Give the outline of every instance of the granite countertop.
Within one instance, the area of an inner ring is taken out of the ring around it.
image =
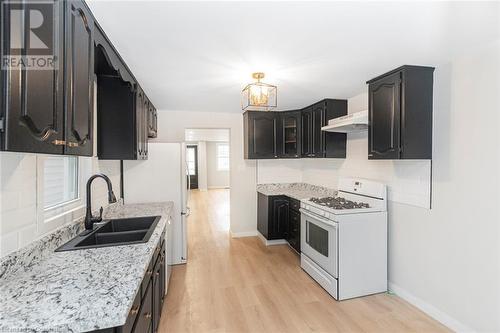
[[[257,184],[257,192],[270,196],[275,195],[285,195],[294,199],[299,200],[308,199],[312,197],[318,197],[335,196],[337,193],[337,191],[332,189],[320,186],[304,183],[275,183],[271,184]]]
[[[173,203],[164,203],[119,205],[107,210],[104,216],[108,218],[161,215],[161,219],[157,225],[148,243],[61,252],[50,252],[46,257],[2,276],[0,283],[0,332],[82,332],[119,326],[124,324],[153,254],[162,234],[166,229],[166,224],[172,210]],[[58,246],[70,239],[58,240]]]

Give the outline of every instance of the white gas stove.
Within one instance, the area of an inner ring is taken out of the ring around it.
[[[338,196],[334,197],[312,198],[301,200],[301,267],[336,299],[340,300],[387,291],[387,211],[386,186],[376,182],[361,179],[343,178],[339,180]]]

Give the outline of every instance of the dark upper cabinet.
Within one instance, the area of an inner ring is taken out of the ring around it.
[[[369,115],[368,138],[368,159],[432,159],[432,116],[433,74],[434,68],[418,66],[403,66],[369,81]]]
[[[346,158],[346,133],[326,133],[320,129],[327,124],[328,120],[347,114],[347,100],[325,99],[302,110],[294,111],[265,112],[259,111],[247,111],[244,115],[244,131],[245,159],[295,158],[303,157],[308,158]]]
[[[322,125],[324,122],[324,112],[323,108],[319,108],[315,105],[302,110],[302,122],[301,126],[302,140],[302,157],[315,158],[319,157],[323,157],[323,134],[321,130]]]
[[[93,87],[92,83],[94,74],[94,24],[92,16],[86,5],[80,1],[65,1],[67,11],[65,23],[66,23],[66,52],[65,56],[66,64],[66,86],[65,103],[66,107],[65,154],[92,156],[93,150]]]
[[[322,155],[327,158],[346,158],[346,150],[347,134],[345,133],[326,132],[322,131],[321,133],[322,137],[322,146],[323,150]],[[331,99],[327,99],[320,102],[313,107],[317,110],[322,110],[323,114],[323,126],[327,125],[329,120],[339,117],[347,115],[347,100]]]
[[[49,4],[39,6],[32,2],[2,2],[2,19],[0,23],[2,27],[3,45],[1,45],[2,56],[7,55],[14,57],[26,56],[53,55],[56,59],[52,68],[22,70],[21,66],[2,69],[2,101],[0,117],[0,150],[23,152],[32,152],[56,154],[62,154],[64,150],[64,73],[64,25],[53,25],[52,22],[63,22],[62,16],[64,12],[64,1],[56,1],[53,6]],[[31,43],[31,39],[28,15],[32,8],[41,11],[43,16],[52,19],[37,30],[37,34],[42,37],[42,42],[49,47],[46,54],[38,49],[27,48]],[[16,27],[9,9],[17,9],[16,13],[24,13],[24,20],[14,20],[20,24]],[[21,43],[24,38],[26,43]]]
[[[280,126],[281,130],[279,134],[282,136],[281,143],[282,141],[282,149],[279,155],[281,157],[285,157],[296,158],[301,156],[301,111],[286,111],[279,113],[280,118]]]
[[[135,80],[125,64],[101,29],[97,28],[95,35],[95,60],[94,69],[97,80],[97,139],[98,155],[99,159],[122,160],[133,160],[148,159],[148,112],[151,104],[142,89]]]
[[[152,103],[149,104],[148,119],[148,137],[151,138],[156,138],[157,136],[157,111],[153,105]]]
[[[279,114],[276,112],[254,111],[248,111],[244,113],[244,155],[246,159],[257,159],[278,158],[281,150],[282,150],[282,138],[279,134],[281,129],[279,118]]]

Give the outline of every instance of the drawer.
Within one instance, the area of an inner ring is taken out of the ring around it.
[[[289,204],[290,209],[294,210],[298,212],[300,208],[300,201],[292,198],[289,198]]]
[[[125,325],[121,327],[121,332],[126,333],[131,333],[135,322],[135,320],[139,312],[141,303],[141,288],[139,288],[139,290],[136,296],[130,311],[127,318]]]
[[[153,260],[151,260],[150,264],[149,264],[146,272],[141,285],[142,287],[142,297],[144,298],[147,290],[146,289],[148,285],[148,284],[151,280],[153,273]]]

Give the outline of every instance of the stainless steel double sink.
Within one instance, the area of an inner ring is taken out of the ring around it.
[[[160,216],[149,216],[145,217],[140,217],[113,219],[106,221],[100,226],[88,233],[84,232],[55,250],[56,252],[103,247],[125,245],[135,244],[148,242],[154,230],[160,219]]]

